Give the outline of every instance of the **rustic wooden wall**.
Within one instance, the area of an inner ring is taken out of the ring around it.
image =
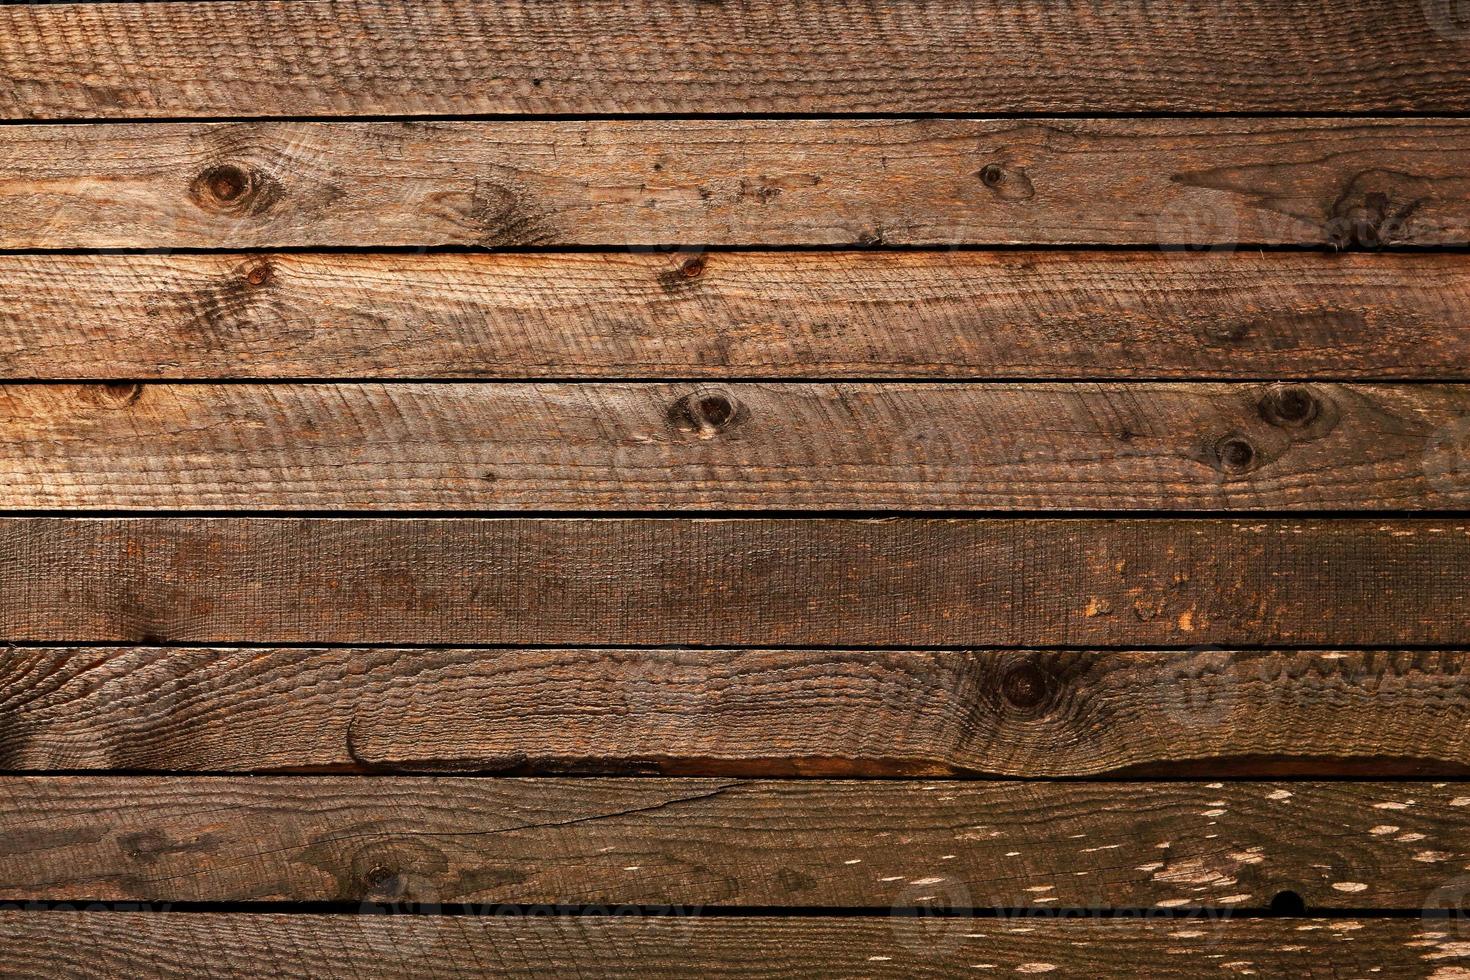
[[[1458,0],[336,0],[180,0],[0,4],[0,641],[0,974],[26,977],[791,976],[1470,976],[1470,316],[1470,14]]]

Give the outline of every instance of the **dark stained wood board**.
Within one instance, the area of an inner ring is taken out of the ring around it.
[[[506,113],[598,113],[1091,112],[1102,106],[1113,112],[1358,112],[1388,109],[1446,113],[1470,109],[1470,84],[1456,9],[1438,0],[1386,0],[1370,5],[1344,0],[1285,5],[1269,0],[1131,4],[1102,11],[1084,0],[942,0],[803,5],[761,0],[738,3],[687,3],[674,0],[577,0],[551,5],[525,0],[487,4],[461,0],[232,1],[226,9],[210,2],[53,4],[0,7],[0,118],[59,118]]]
[[[806,977],[940,978],[976,975],[1070,977],[1133,975],[1168,978],[1244,975],[1307,977],[1379,977],[1428,976],[1453,980],[1467,958],[1456,925],[1437,920],[1352,918],[1269,920],[1242,917],[1180,920],[1151,917],[1064,919],[1041,917],[986,918],[910,916],[766,918],[671,915],[638,917],[629,910],[609,910],[588,916],[525,915],[491,909],[465,916],[258,914],[0,911],[0,969],[13,976],[64,976],[85,980],[125,976],[148,980],[197,978],[204,963],[212,977],[300,980],[371,980],[430,975],[447,978],[579,976],[645,978],[801,976]]]
[[[0,518],[0,634],[12,642],[116,642],[784,646],[1354,646],[1470,645],[1470,619],[1445,612],[1470,606],[1470,524],[1460,519],[1343,518],[1163,519],[793,519],[158,518]]]
[[[1463,245],[1470,241],[1470,122],[1458,119],[1251,118],[1123,119],[669,120],[214,123],[10,126],[0,130],[0,248],[127,248],[339,246],[838,245],[1329,245],[1336,247]],[[231,23],[252,0],[231,0]],[[315,3],[291,2],[287,10],[313,9]]]
[[[19,648],[0,653],[0,770],[467,772],[831,776],[983,774],[1033,778],[1133,774],[1219,776],[1470,775],[1470,655],[1459,651],[998,651],[346,648]]]
[[[1425,908],[1469,860],[1470,783],[1272,782],[963,782],[799,780],[291,776],[281,777],[6,776],[0,784],[0,901],[226,902],[275,900],[328,902],[747,906],[751,907],[1262,908],[1282,889],[1298,894],[1310,908]]]
[[[728,383],[175,385],[123,383],[0,386],[0,503],[10,508],[496,510],[738,510],[1101,509],[1106,510],[1455,509],[1470,501],[1470,385],[1244,385],[1153,382],[1101,384]]]
[[[1077,379],[1177,378],[1470,379],[1470,257],[1459,254],[1339,254],[1231,252],[678,252],[671,253],[339,254],[0,255],[0,375],[18,379],[457,378],[1032,378]]]

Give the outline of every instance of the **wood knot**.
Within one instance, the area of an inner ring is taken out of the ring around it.
[[[1000,688],[1001,693],[1006,702],[1014,707],[1028,711],[1037,710],[1050,700],[1053,692],[1054,684],[1051,676],[1033,663],[1024,663],[1010,669],[1001,679]]]
[[[1215,443],[1212,453],[1216,469],[1231,474],[1243,474],[1254,468],[1258,460],[1258,454],[1251,442],[1241,435],[1235,434],[1224,437]]]
[[[742,417],[742,407],[732,396],[720,391],[701,391],[688,394],[673,405],[669,414],[671,423],[681,430],[709,437],[730,429]]]
[[[706,259],[702,256],[694,256],[683,263],[679,268],[679,272],[682,277],[686,279],[696,279],[704,273],[706,266]]]
[[[256,214],[267,210],[280,195],[280,187],[270,176],[259,170],[227,162],[210,168],[196,177],[190,189],[190,194],[195,203],[207,210],[236,215]]]
[[[1270,424],[1283,428],[1296,429],[1307,426],[1318,417],[1322,409],[1321,402],[1311,389],[1300,385],[1280,385],[1269,389],[1261,399],[1258,406],[1261,417]]]
[[[1023,201],[1034,197],[1034,186],[1022,167],[1007,168],[997,163],[990,163],[981,168],[977,174],[982,184],[1002,200],[1011,201]]]
[[[141,383],[129,381],[112,381],[88,386],[84,390],[90,395],[90,399],[98,405],[105,408],[125,408],[137,402],[142,395],[143,387]]]
[[[1248,322],[1240,320],[1228,321],[1205,321],[1200,328],[1205,339],[1209,342],[1223,344],[1234,344],[1245,340],[1251,331],[1251,326]]]
[[[246,281],[253,286],[262,286],[271,282],[273,275],[273,270],[269,262],[263,262],[248,269],[245,275]]]
[[[403,892],[403,884],[398,872],[388,867],[376,864],[363,875],[362,880],[365,892],[370,895],[389,897],[397,897]]]

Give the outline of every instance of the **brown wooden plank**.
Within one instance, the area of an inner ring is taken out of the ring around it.
[[[532,779],[380,776],[0,776],[0,901],[289,901],[862,907],[943,905],[1016,908],[1265,907],[1280,889],[1295,891],[1310,908],[1423,908],[1470,860],[1470,783],[926,782],[891,780]]]
[[[0,255],[0,372],[10,377],[73,380],[243,378],[871,377],[1104,379],[1130,377],[1459,379],[1470,374],[1470,257],[1448,254],[992,253],[944,252],[419,255],[353,254]]]
[[[575,510],[882,509],[1422,509],[1455,508],[1470,498],[1469,385],[1250,385],[1150,382],[1122,384],[685,383],[144,385],[136,384],[0,385],[0,505],[9,508]]]
[[[876,4],[853,2],[796,7],[773,0],[713,6],[661,0],[574,1],[549,7],[531,0],[485,4],[462,0],[303,2],[237,0],[225,11],[209,2],[52,4],[0,9],[0,117],[23,118],[508,113],[940,112],[1329,111],[1470,109],[1470,80],[1464,68],[1462,19],[1448,0],[1385,0],[1367,7],[1351,0],[1285,5],[1266,0],[1131,5],[1102,11],[1082,1],[941,0]]]
[[[1470,240],[1470,124],[1461,119],[970,119],[873,120],[646,120],[330,123],[223,123],[21,126],[0,130],[0,247],[154,247],[654,245],[1208,244],[1463,245]]]
[[[890,646],[1029,645],[1470,645],[1470,621],[1452,611],[1470,607],[1470,522],[1438,519],[1071,520],[587,519],[23,518],[0,518],[0,638],[14,642],[398,643]]]
[[[153,648],[13,648],[0,655],[0,770],[291,771],[593,773],[659,772],[688,775],[997,775],[1023,777],[1119,775],[1470,775],[1470,656],[1459,651],[1096,652],[512,649],[203,649]]]
[[[120,976],[177,980],[200,976],[205,963],[209,977],[367,980],[421,976],[454,978],[567,976],[645,978],[802,976],[815,977],[933,978],[984,975],[1070,977],[1129,975],[1170,978],[1210,976],[1369,977],[1427,976],[1447,980],[1463,975],[1467,962],[1459,921],[1347,918],[1314,919],[1002,918],[883,916],[850,918],[700,917],[696,915],[495,915],[470,916],[344,915],[0,911],[0,967],[7,975],[107,980]]]

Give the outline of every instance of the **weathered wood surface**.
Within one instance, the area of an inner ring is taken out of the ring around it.
[[[578,1],[549,6],[530,0],[486,4],[463,0],[301,2],[237,0],[224,9],[210,2],[57,4],[0,7],[0,117],[37,118],[503,113],[1020,112],[1470,110],[1470,81],[1465,68],[1463,14],[1448,0],[1388,0],[1368,6],[1349,0],[1287,6],[1268,0],[1232,3],[1134,4],[1102,11],[1085,2],[973,0],[794,6],[773,0],[712,4],[656,0]]]
[[[1461,507],[1470,497],[1470,385],[1285,385],[1146,382],[1128,384],[570,383],[178,385],[134,383],[0,386],[0,505],[11,508],[539,510],[737,509],[1432,509]]]
[[[205,649],[154,648],[14,648],[0,655],[0,770],[306,771],[560,773],[662,773],[690,775],[999,775],[1019,777],[1072,777],[1122,773],[1178,776],[1365,775],[1463,776],[1470,772],[1470,655],[1458,651],[1120,651],[1098,652],[512,649]]]
[[[389,378],[848,377],[1096,379],[1146,377],[1456,379],[1470,378],[1470,258],[1457,254],[1024,253],[946,252],[410,255],[352,254],[0,255],[0,374],[19,379]]]
[[[13,126],[0,131],[0,247],[492,246],[701,244],[716,245],[1128,244],[1145,246],[1205,244],[1464,245],[1470,237],[1470,123],[1455,119],[1048,119],[478,121],[474,122],[269,123]]]
[[[933,905],[1000,908],[1260,908],[1284,888],[1298,893],[1310,908],[1424,908],[1469,860],[1470,783],[959,782],[617,778],[543,779],[385,776],[70,776],[0,776],[0,901],[310,901],[412,903],[628,904],[880,908]]]
[[[803,976],[810,977],[938,978],[983,975],[1070,977],[1130,975],[1171,978],[1210,976],[1371,977],[1427,976],[1447,980],[1460,976],[1467,961],[1456,922],[1346,918],[1300,920],[1121,918],[817,917],[790,919],[761,917],[494,915],[451,917],[246,914],[239,915],[0,911],[0,967],[10,975],[98,980],[120,976],[174,980],[197,977],[204,962],[211,977],[368,980],[428,975],[453,978],[565,976],[646,978]]]
[[[370,980],[409,977],[606,977],[645,978],[806,976],[811,977],[938,978],[983,975],[1069,977],[1136,975],[1169,978],[1250,975],[1274,977],[1430,977],[1453,980],[1466,970],[1467,959],[1457,921],[1346,918],[1314,919],[1023,918],[948,918],[902,915],[849,918],[699,917],[695,914],[573,916],[500,914],[489,908],[482,915],[434,917],[398,915],[162,914],[70,911],[35,913],[0,910],[0,968],[7,976],[107,980],[120,976],[177,980],[201,976],[298,980]]]
[[[13,642],[395,643],[400,644],[941,646],[1470,645],[1470,621],[1452,611],[1470,607],[1470,522],[1432,519],[1091,520],[574,519],[14,518],[0,519],[0,635]]]

